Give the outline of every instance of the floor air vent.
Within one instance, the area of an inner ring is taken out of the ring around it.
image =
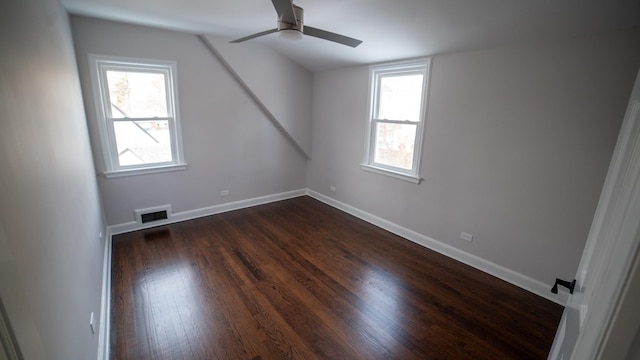
[[[144,223],[155,221],[168,219],[167,212],[164,210],[156,212],[143,214],[141,216],[141,222]]]
[[[166,220],[170,219],[171,211],[171,205],[163,205],[156,207],[141,209],[134,210],[135,216],[136,221],[143,224],[157,221]]]

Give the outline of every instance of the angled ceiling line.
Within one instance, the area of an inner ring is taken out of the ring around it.
[[[260,110],[278,130],[296,149],[305,159],[310,160],[311,158],[290,133],[265,105],[240,76],[231,65],[223,56],[203,34],[201,34],[196,36],[198,36],[205,46],[222,65],[244,91],[253,101]]]

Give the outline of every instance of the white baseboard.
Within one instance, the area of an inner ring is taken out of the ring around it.
[[[307,189],[307,195],[370,223],[427,248],[468,265],[556,303],[565,306],[569,294],[562,293],[552,295],[549,285],[494,263],[411,230],[359,209],[312,190]]]
[[[102,289],[102,293],[100,315],[98,347],[98,360],[107,360],[111,357],[109,356],[110,344],[110,315],[111,285],[111,269],[112,235],[108,227],[107,229],[105,238],[103,268]]]
[[[189,220],[221,213],[245,208],[306,195],[307,189],[301,189],[292,191],[270,195],[248,199],[197,209],[174,213],[170,214],[169,219],[143,224],[135,221],[109,226],[108,229],[111,235],[115,235],[133,231],[141,230],[168,224]]]

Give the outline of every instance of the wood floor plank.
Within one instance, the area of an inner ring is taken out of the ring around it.
[[[113,240],[112,268],[111,359],[546,359],[563,307],[378,228],[308,197],[293,199],[117,236]]]

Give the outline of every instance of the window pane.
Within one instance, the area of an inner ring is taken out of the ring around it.
[[[168,112],[165,83],[165,73],[133,72],[109,70],[106,72],[109,94],[111,117],[116,118],[132,117],[130,118],[141,117],[147,118],[154,117],[165,117],[169,116]]]
[[[420,113],[423,83],[423,74],[411,74],[409,75],[403,75],[385,76],[381,77],[380,82],[378,105],[377,109],[378,113],[376,119],[401,120],[407,120],[416,122],[420,121]]]
[[[411,124],[402,124],[376,123],[376,134],[374,156],[374,162],[386,165],[400,168],[410,170],[412,169],[414,150],[414,145],[417,125]]]
[[[168,121],[115,121],[114,126],[118,155],[119,166],[124,166],[154,163],[171,162],[172,158],[170,138],[170,133],[168,125]]]

